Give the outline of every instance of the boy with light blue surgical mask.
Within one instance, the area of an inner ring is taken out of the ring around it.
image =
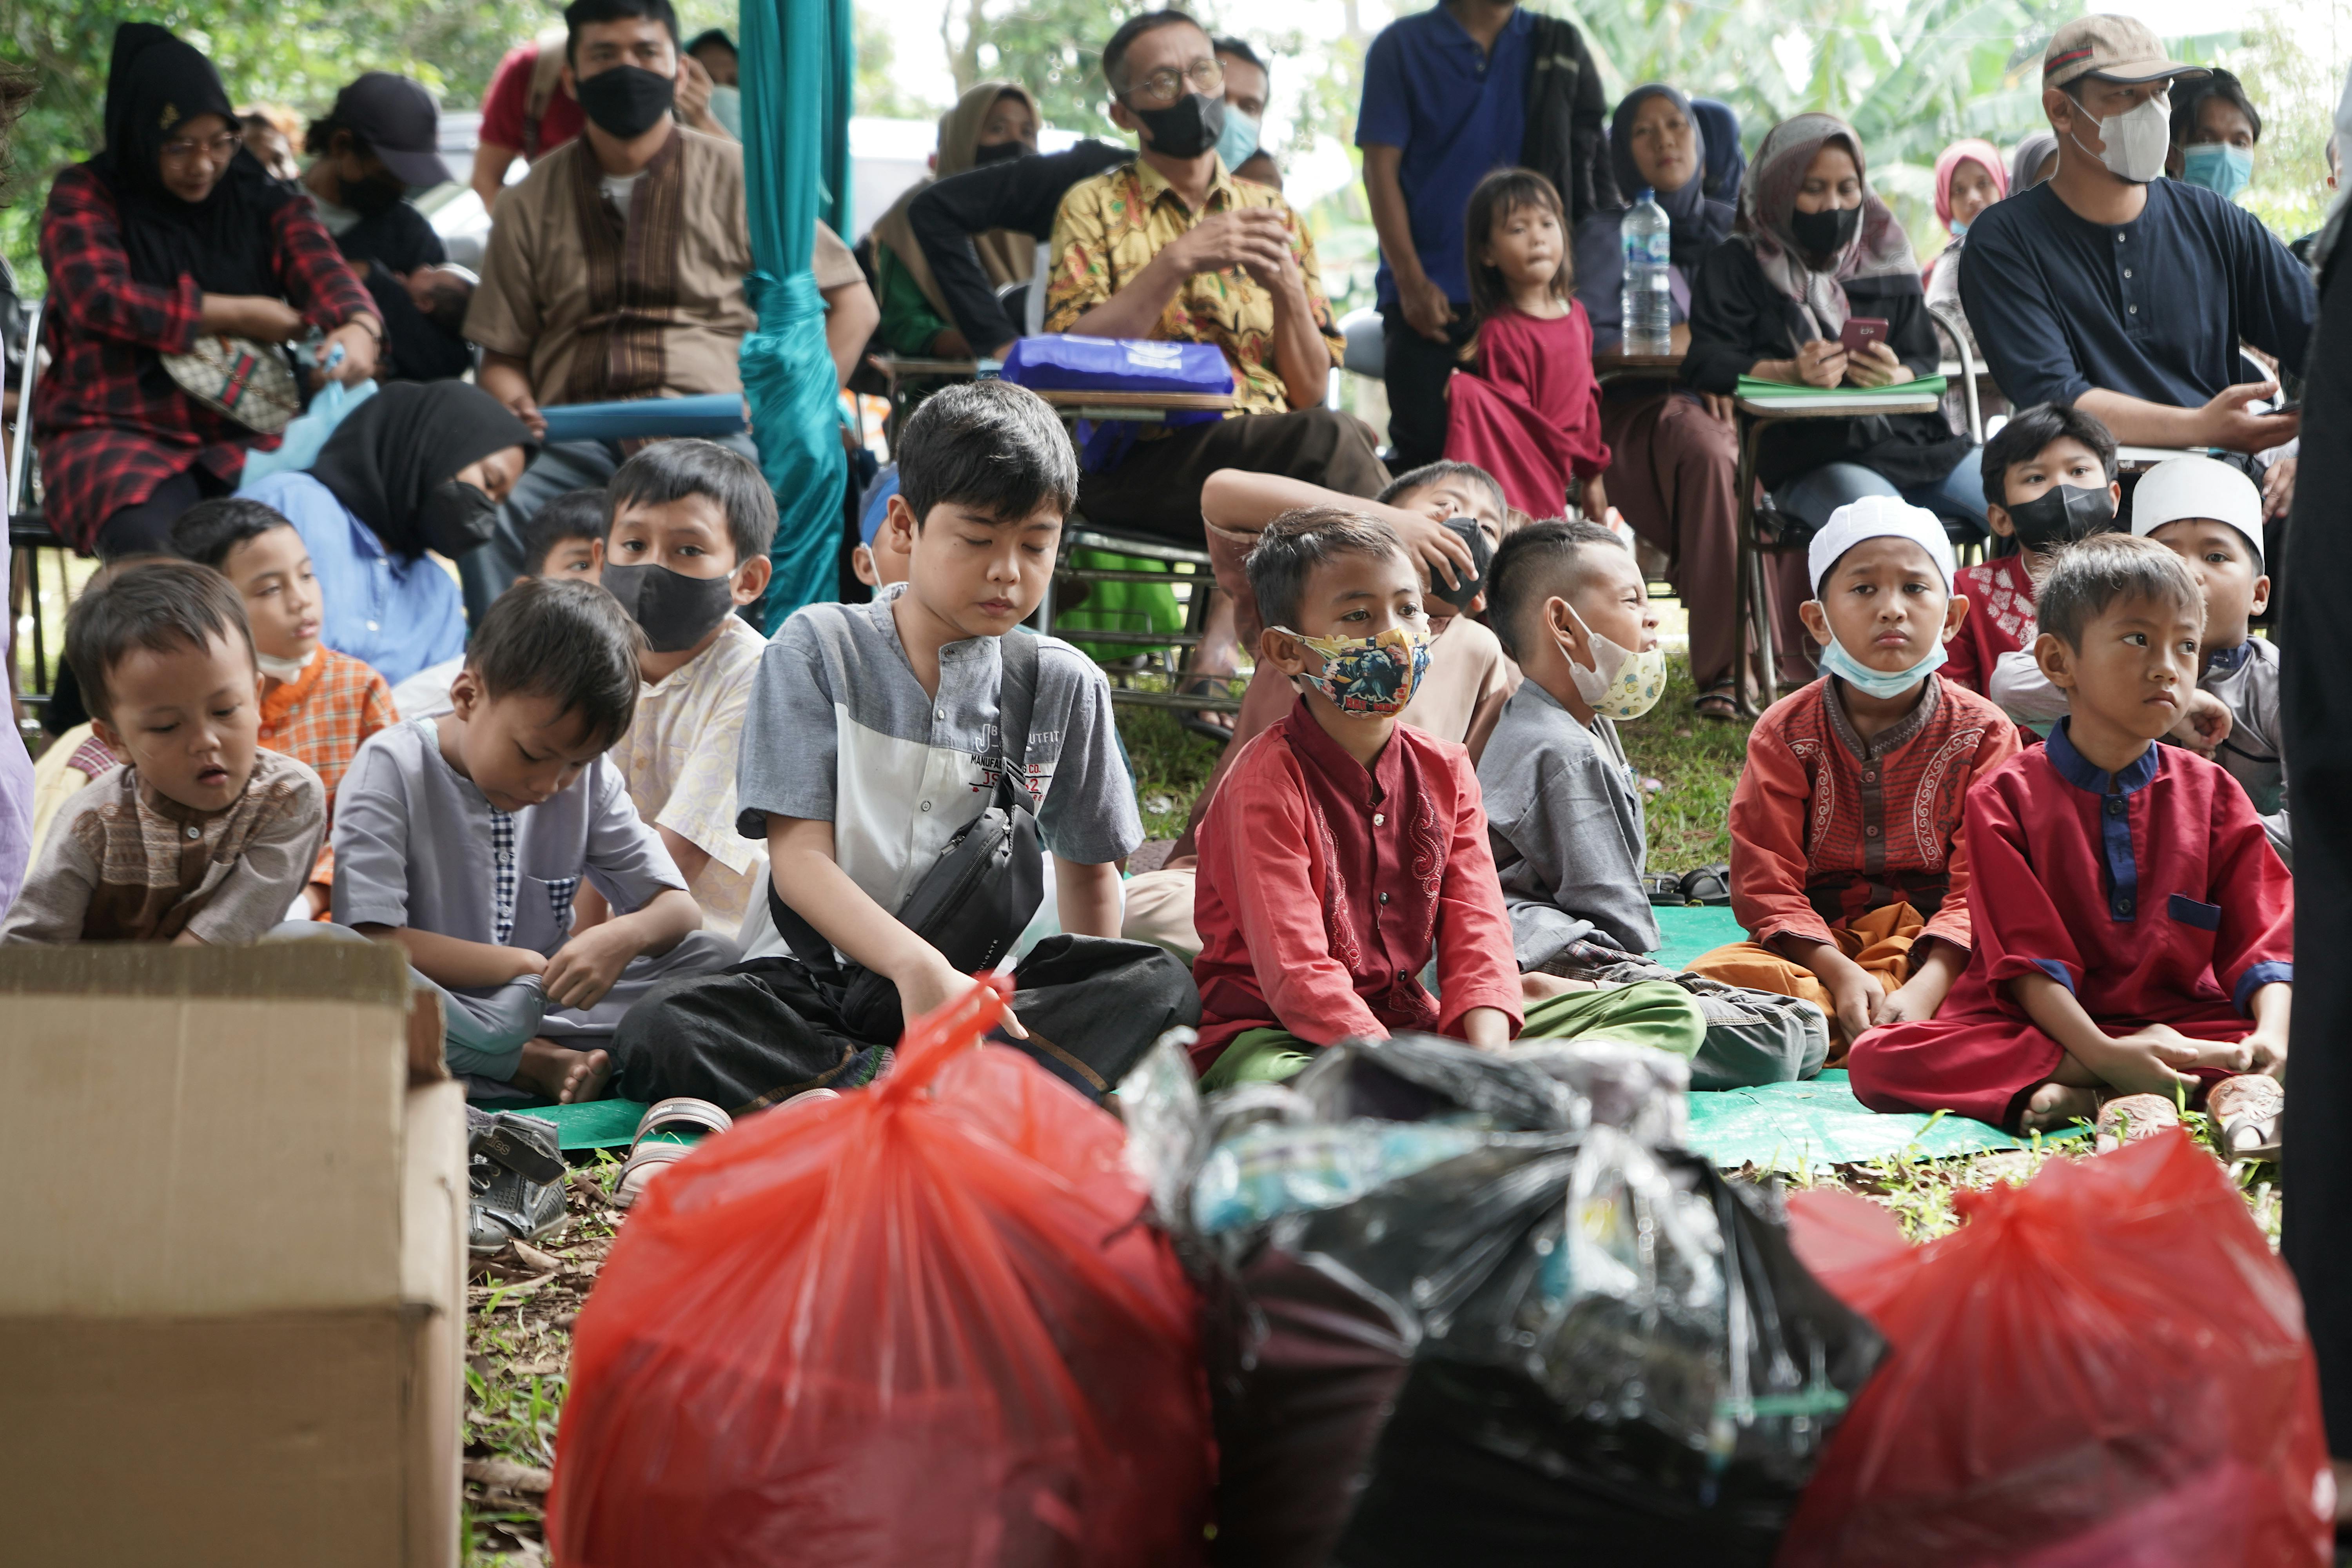
[[[1822,679],[1779,701],[1756,722],[1730,809],[1732,909],[1750,939],[1701,956],[1691,971],[1730,984],[1794,995],[1821,1005],[1831,1020],[1833,1066],[1845,1045],[1873,1025],[1931,1017],[1967,962],[1970,946],[1962,805],[1970,782],[2019,750],[2018,730],[1993,703],[1937,673],[1969,607],[1952,589],[1956,564],[1948,538],[1935,515],[1893,497],[1866,497],[1839,509],[1810,544],[1808,565],[1815,596],[1801,608],[1806,628],[1822,647]]]

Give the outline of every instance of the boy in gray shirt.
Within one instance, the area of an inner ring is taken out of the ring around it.
[[[1642,883],[1646,851],[1643,803],[1611,718],[1597,713],[1584,687],[1622,710],[1615,691],[1625,677],[1656,664],[1656,617],[1634,559],[1609,530],[1586,522],[1549,522],[1520,530],[1498,552],[1488,574],[1491,623],[1527,679],[1507,705],[1478,764],[1491,837],[1522,970],[1538,971],[1577,942],[1593,940],[1636,956],[1658,949],[1662,939]]]
[[[1643,799],[1613,724],[1645,713],[1664,689],[1664,675],[1643,574],[1616,535],[1591,522],[1552,521],[1520,529],[1497,550],[1486,575],[1490,619],[1527,679],[1506,706],[1477,764],[1492,845],[1521,970],[1622,984],[1669,978],[1693,994],[1706,1020],[1706,1037],[1690,1067],[1692,1088],[1722,1089],[1811,1076],[1821,1066],[1828,1046],[1826,1019],[1809,1003],[1727,986],[1691,974],[1676,975],[1641,956],[1661,946],[1661,934],[1643,885],[1646,848]]]
[[[960,833],[981,818],[996,793],[1000,758],[1031,802],[1052,872],[1059,929],[1019,963],[1014,1013],[1032,1054],[1078,1088],[1100,1095],[1161,1030],[1199,1017],[1189,973],[1160,949],[1120,941],[1120,860],[1143,839],[1130,781],[1118,750],[1106,679],[1082,653],[1058,639],[1016,632],[1045,589],[1077,479],[1070,441],[1042,398],[1005,382],[985,382],[939,392],[910,418],[900,441],[900,489],[883,524],[908,573],[867,605],[810,605],[786,621],[764,653],[745,719],[738,762],[738,831],[769,847],[770,905],[793,952],[762,948],[726,974],[663,986],[628,1016],[614,1041],[620,1091],[634,1098],[700,1097],[731,1110],[760,1108],[811,1088],[852,1086],[871,1078],[905,1022],[964,993],[971,980],[900,916]],[[1020,909],[1009,930],[957,931],[1003,953],[1029,917]],[[1002,904],[964,916],[966,924],[1004,921]]]
[[[443,991],[447,1004],[447,1059],[453,1070],[516,1084],[562,1102],[595,1098],[610,1072],[604,1043],[625,1011],[656,980],[715,970],[734,959],[732,944],[700,931],[701,913],[654,829],[641,820],[606,750],[628,730],[637,697],[639,631],[610,595],[590,583],[532,579],[509,589],[481,621],[452,689],[453,712],[394,726],[363,743],[338,791],[332,837],[337,859],[331,909],[337,923],[404,947],[415,970]],[[605,897],[612,917],[574,931],[573,903],[583,879]]]

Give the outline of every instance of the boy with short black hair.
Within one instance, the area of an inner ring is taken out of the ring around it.
[[[733,937],[759,889],[761,861],[756,847],[736,831],[738,753],[745,713],[766,641],[739,613],[759,600],[768,586],[778,513],[772,491],[752,461],[711,441],[678,439],[651,445],[625,461],[608,486],[612,522],[604,550],[602,581],[645,631],[636,721],[613,752],[639,813],[656,831],[704,913],[706,928]]]
[[[453,1070],[523,1087],[562,1102],[596,1097],[610,1068],[603,1045],[630,1004],[656,979],[714,969],[732,958],[732,946],[700,931],[701,915],[656,831],[640,820],[608,751],[627,733],[636,710],[642,635],[608,593],[592,584],[529,579],[500,596],[476,631],[453,689],[451,713],[394,726],[361,747],[336,800],[335,921],[403,947],[415,969],[448,996],[446,1057]],[[573,900],[586,880],[618,914],[575,933]]]
[[[319,639],[322,618],[320,595],[303,539],[283,515],[261,502],[231,498],[203,501],[175,521],[170,537],[179,554],[221,572],[241,594],[261,673],[259,742],[304,762],[317,773],[328,797],[331,832],[333,795],[361,743],[398,720],[390,688],[372,667],[326,647]],[[322,848],[305,892],[308,912],[315,918],[328,910],[334,872],[331,845]]]
[[[583,488],[560,495],[535,512],[522,526],[523,569],[515,583],[541,578],[598,582],[601,576],[604,535],[610,517],[610,504],[604,488]],[[393,689],[392,699],[399,714],[409,719],[436,716],[451,710],[450,687],[466,662],[463,654],[410,676]]]
[[[1056,637],[1011,637],[1044,595],[1076,483],[1076,458],[1058,419],[1035,393],[995,380],[943,389],[911,416],[899,441],[899,488],[883,525],[908,556],[908,578],[864,605],[813,604],[792,616],[763,651],[740,744],[737,831],[769,848],[771,911],[794,940],[765,939],[732,971],[666,988],[633,1011],[615,1037],[619,1088],[634,1099],[691,1095],[740,1112],[820,1086],[846,1087],[869,1079],[908,1021],[962,994],[971,984],[932,938],[1009,954],[1021,929],[996,929],[1006,905],[982,899],[955,931],[916,930],[910,902],[966,828],[977,830],[1007,770],[1028,801],[1051,866],[1060,929],[1018,963],[1013,1033],[1025,1030],[1034,1054],[1096,1093],[1106,1090],[1160,1031],[1198,1016],[1188,976],[1164,952],[1119,941],[1119,860],[1142,841],[1131,785],[1115,742],[1108,682],[1090,659]]]
[[[137,941],[214,944],[249,943],[281,921],[312,869],[326,821],[325,790],[310,766],[258,745],[259,702],[253,639],[237,591],[218,573],[193,563],[161,559],[122,569],[86,589],[68,615],[65,654],[91,710],[96,735],[122,760],[68,800],[0,929],[0,942],[21,943]]]
[[[1655,983],[1601,989],[1518,973],[1475,777],[1465,749],[1398,722],[1428,664],[1428,630],[1419,569],[1392,529],[1356,512],[1335,508],[1284,514],[1264,531],[1247,563],[1251,585],[1265,621],[1259,658],[1305,687],[1286,717],[1243,749],[1202,823],[1197,916],[1202,1025],[1192,1055],[1206,1087],[1293,1077],[1318,1050],[1347,1038],[1410,1030],[1445,1034],[1495,1050],[1515,1037],[1561,1037],[1591,1031],[1691,1055],[1703,1028],[1696,1005],[1675,986]],[[1433,998],[1418,978],[1434,959],[1439,994]]]
[[[2238,1072],[2278,1074],[2286,1055],[2292,978],[2293,884],[2243,792],[2218,766],[2157,741],[2171,728],[2194,681],[2204,605],[2197,579],[2178,554],[2147,540],[2106,535],[2067,550],[2042,586],[2035,658],[2072,706],[2046,742],[2011,759],[1976,783],[1967,805],[1974,954],[1939,1016],[1874,1029],[1856,1042],[1850,1060],[1855,1094],[1878,1110],[1948,1110],[2006,1128],[2047,1131],[2092,1115],[2107,1092],[2194,1093]]]
[[[2024,648],[2033,638],[2035,587],[2064,544],[2112,528],[2121,494],[2113,435],[2098,418],[2069,405],[2042,404],[2017,412],[1981,448],[1981,468],[1989,525],[1995,535],[2016,540],[2018,552],[1958,569],[1953,591],[1968,599],[1970,610],[1950,645],[1943,677],[1986,696],[2000,656]]]
[[[1872,496],[1839,508],[1810,544],[1808,568],[1816,596],[1801,606],[1805,626],[1822,649],[1822,679],[1782,699],[1756,721],[1730,807],[1732,910],[1751,939],[1700,955],[1690,971],[1727,984],[1797,996],[1822,1007],[1832,1028],[1832,1066],[1851,1041],[1874,1024],[1933,1016],[1969,953],[1969,861],[1962,805],[1972,782],[2018,751],[2018,727],[1985,699],[1939,674],[1969,604],[1955,592],[1952,546],[1936,516],[1891,496]]]
[[[2284,735],[2280,710],[2280,663],[2277,644],[2252,636],[2251,618],[2267,608],[2271,587],[2263,562],[2263,501],[2255,482],[2231,465],[2198,455],[2182,455],[2156,465],[2140,477],[2132,497],[2131,532],[2164,544],[2189,563],[2203,592],[2206,609],[2197,687],[2186,695],[2179,721],[2165,738],[2220,763],[2248,791],[2279,855],[2292,864],[2290,824],[2284,796]],[[2031,718],[2043,730],[2068,712],[2067,694],[2050,681],[2031,651],[2003,656],[1994,674],[1993,695],[2013,717]]]

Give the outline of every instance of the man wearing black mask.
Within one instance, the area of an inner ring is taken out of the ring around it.
[[[1139,156],[1069,187],[1054,226],[1045,331],[1076,335],[1214,342],[1234,370],[1235,409],[1225,420],[1144,434],[1114,468],[1082,475],[1078,504],[1088,517],[1107,526],[1145,531],[1199,546],[1204,535],[1199,497],[1208,474],[1223,468],[1283,475],[1356,496],[1372,497],[1388,480],[1365,425],[1323,405],[1329,373],[1343,353],[1305,226],[1277,191],[1232,177],[1216,151],[1225,112],[1223,75],[1210,36],[1186,14],[1168,9],[1130,18],[1104,47],[1103,70],[1114,95],[1112,121],[1139,138]]]
[[[545,431],[541,405],[740,393],[740,343],[757,321],[743,287],[752,265],[741,146],[676,122],[681,57],[670,0],[577,0],[566,9],[566,87],[585,115],[585,134],[543,155],[501,197],[465,333],[485,352],[478,382],[538,435]],[[491,542],[460,563],[469,614],[477,619],[521,570],[520,526],[542,503],[572,489],[604,485],[625,456],[616,441],[549,443],[502,508]],[[819,223],[813,270],[828,309],[827,340],[845,375],[879,316],[854,257]],[[722,443],[757,459],[747,434]]]

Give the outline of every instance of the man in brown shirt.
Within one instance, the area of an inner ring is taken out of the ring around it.
[[[543,156],[500,198],[465,335],[485,350],[479,382],[537,433],[543,433],[542,405],[740,392],[740,343],[757,321],[743,287],[752,265],[741,146],[679,126],[671,115],[681,56],[669,0],[577,0],[566,10],[568,75],[587,120],[585,134]],[[616,441],[549,443],[501,508],[492,542],[460,562],[469,616],[476,621],[522,570],[521,524],[555,495],[604,483],[627,454]],[[837,369],[845,378],[879,317],[860,269],[840,239],[820,223],[814,265]],[[757,460],[748,433],[724,443]]]

